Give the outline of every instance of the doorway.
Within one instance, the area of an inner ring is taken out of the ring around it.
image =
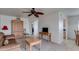
[[[31,28],[33,29],[31,29],[33,37],[34,36],[38,36],[38,20],[36,20],[31,24]]]
[[[32,35],[34,35],[34,29],[33,25],[35,24],[30,25],[32,26]]]
[[[66,40],[68,39],[67,34],[68,28],[68,24],[67,19],[64,19],[63,22],[63,39]]]

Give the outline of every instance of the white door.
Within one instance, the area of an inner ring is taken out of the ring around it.
[[[34,36],[38,36],[38,20],[34,21],[32,24],[34,33],[33,31],[33,34]]]

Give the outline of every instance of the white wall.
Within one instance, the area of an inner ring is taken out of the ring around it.
[[[3,15],[0,15],[0,20],[1,26],[0,27],[1,27],[0,31],[5,33],[7,36],[7,34],[11,34],[11,20],[15,19],[17,17]],[[2,28],[5,24],[8,28],[8,30],[2,30]]]
[[[69,17],[68,18],[68,38],[73,39],[75,39],[75,34],[74,30],[79,30],[78,26],[79,22],[79,16],[71,16]]]
[[[61,43],[63,39],[63,31],[62,33],[63,27],[62,28],[63,24],[63,20],[62,22],[61,17],[60,18],[58,17],[62,15],[58,15],[60,14],[58,12],[54,12],[54,13],[47,15],[45,15],[39,18],[39,32],[41,32],[43,27],[48,27],[49,31],[50,32],[52,36],[51,37],[52,41],[57,43]]]
[[[63,24],[64,20],[63,22],[65,16],[63,16],[65,15],[61,12],[58,13],[59,17],[59,42],[62,42],[63,40],[63,28],[64,30]]]
[[[29,22],[28,17],[22,17],[22,21],[24,21],[24,29],[27,31],[25,32],[29,34],[30,32],[30,28],[29,24],[30,26]]]
[[[0,33],[1,31],[1,18],[0,20]]]
[[[59,40],[63,41],[64,39],[64,33],[63,29],[67,29],[66,30],[65,32],[67,33],[65,33],[66,35],[66,40],[67,38],[68,34],[67,36],[68,28],[68,20],[66,14],[62,12],[59,12],[59,35],[60,39]],[[64,25],[64,20],[65,22],[65,28]]]
[[[30,16],[29,18],[28,16],[29,24],[30,29],[28,30],[30,30],[30,34],[32,34],[32,23],[33,23],[38,20],[39,23],[39,18],[37,18],[34,16]],[[38,32],[38,29],[37,30]],[[38,34],[37,33],[37,35],[38,35]]]

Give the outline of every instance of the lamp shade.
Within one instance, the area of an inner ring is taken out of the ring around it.
[[[8,30],[8,27],[7,26],[3,26],[2,30]]]

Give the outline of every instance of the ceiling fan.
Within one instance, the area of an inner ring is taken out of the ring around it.
[[[35,17],[39,17],[39,15],[44,15],[44,13],[42,12],[38,12],[34,9],[36,8],[32,8],[29,12],[23,11],[23,13],[29,13],[28,16],[30,16],[34,15]]]

